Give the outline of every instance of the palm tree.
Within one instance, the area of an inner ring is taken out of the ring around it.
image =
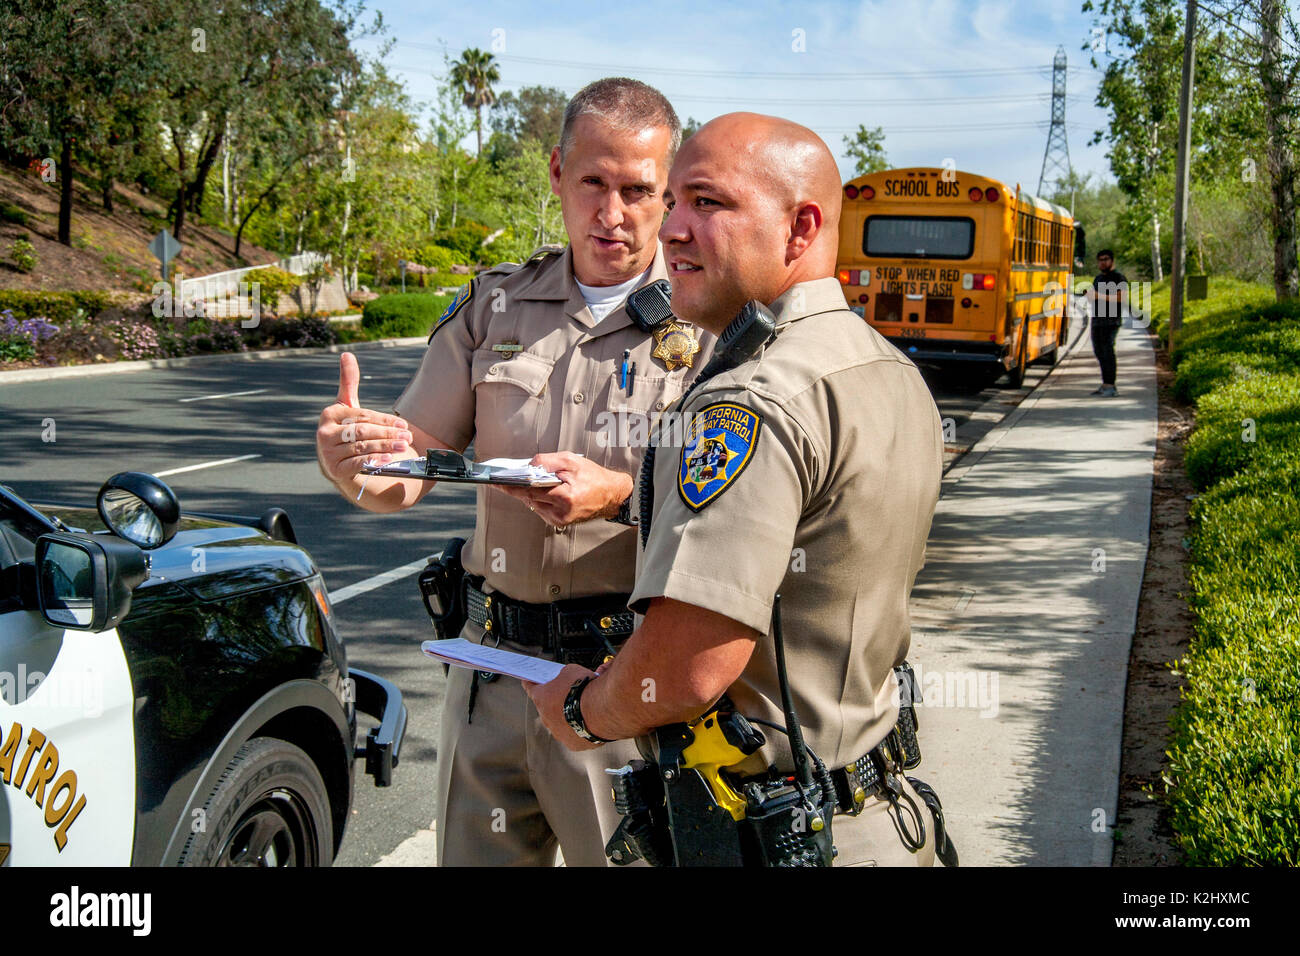
[[[481,111],[484,106],[492,106],[497,96],[490,86],[500,81],[500,73],[492,55],[476,48],[463,50],[460,60],[452,64],[450,75],[452,82],[463,93],[462,100],[464,105],[474,110],[477,141],[477,154],[481,154],[483,144],[482,137]]]

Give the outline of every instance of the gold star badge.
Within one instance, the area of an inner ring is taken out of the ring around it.
[[[662,361],[669,371],[682,367],[692,368],[694,355],[700,351],[696,330],[693,326],[682,326],[673,319],[652,331],[657,344],[650,356]]]

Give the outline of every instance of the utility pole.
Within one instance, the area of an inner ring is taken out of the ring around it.
[[[1188,166],[1190,158],[1191,121],[1194,75],[1194,48],[1197,0],[1187,0],[1183,62],[1179,108],[1179,135],[1177,149],[1170,308],[1169,351],[1171,355],[1182,323],[1184,294],[1185,229],[1188,203]]]
[[[1057,172],[1057,184],[1069,176],[1071,170],[1065,124],[1067,59],[1064,47],[1060,45],[1055,55],[1053,65],[1053,85],[1050,127],[1037,192],[1041,198],[1048,183],[1048,173]]]

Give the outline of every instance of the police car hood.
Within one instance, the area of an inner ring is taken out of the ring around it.
[[[176,596],[176,588],[201,601],[222,600],[241,593],[283,585],[311,577],[318,572],[308,553],[297,545],[271,538],[257,529],[210,519],[182,515],[175,536],[161,547],[146,551],[150,558],[150,575],[133,593],[131,617],[147,613],[148,607]],[[94,533],[109,532],[95,509],[37,506],[45,515],[57,517],[71,528]]]

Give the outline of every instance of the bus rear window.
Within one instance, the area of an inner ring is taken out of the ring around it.
[[[964,217],[897,216],[876,215],[866,218],[863,235],[863,251],[867,256],[882,257],[966,259],[971,256],[974,246],[974,220]]]

